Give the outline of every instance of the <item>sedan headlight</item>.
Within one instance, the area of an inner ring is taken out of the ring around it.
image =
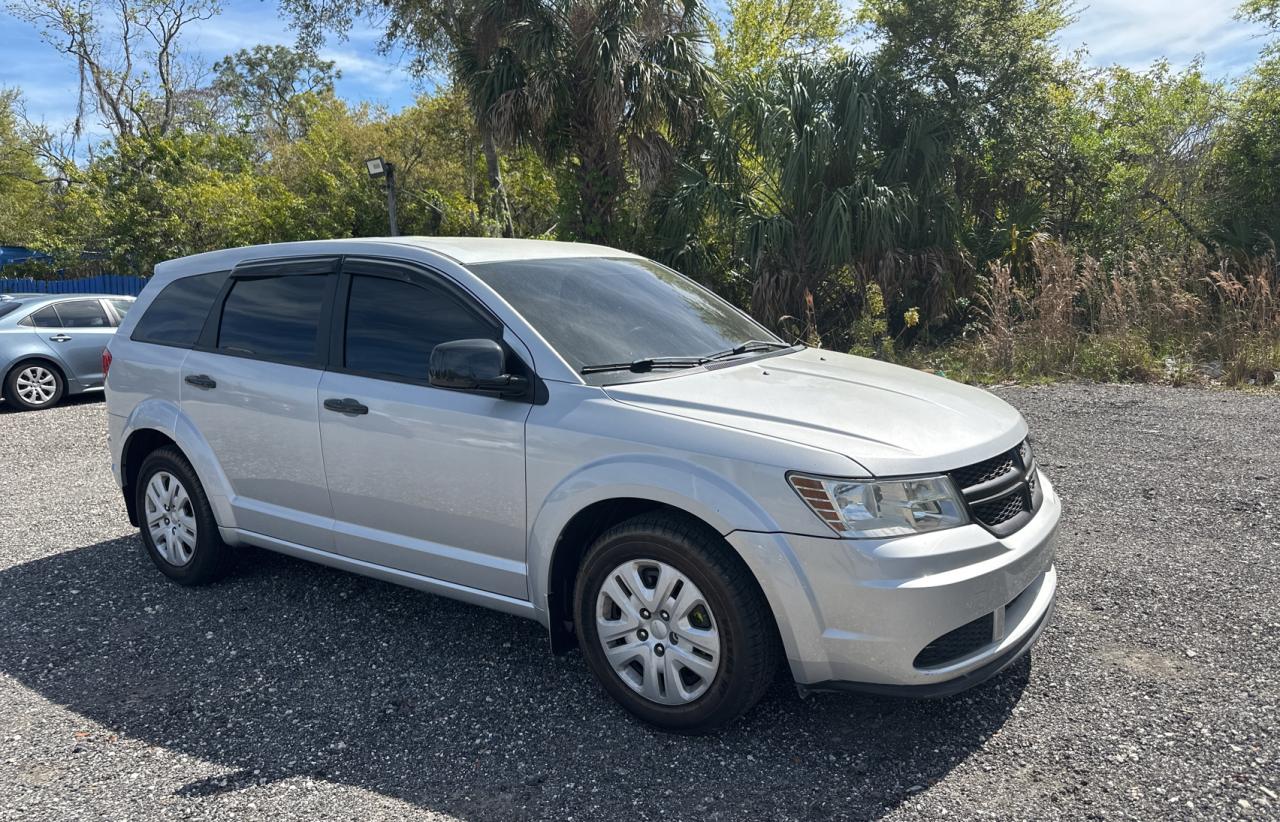
[[[800,496],[817,515],[841,536],[860,538],[886,538],[939,530],[965,524],[969,521],[965,508],[950,479],[940,476],[887,480],[842,480],[791,474],[788,480]]]

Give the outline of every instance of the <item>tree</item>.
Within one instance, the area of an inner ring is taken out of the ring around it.
[[[303,116],[305,108],[300,102],[307,95],[333,93],[335,79],[340,77],[334,62],[321,60],[312,54],[278,45],[258,45],[250,49],[242,49],[215,63],[212,92],[230,105],[239,125],[252,131],[263,140],[275,137],[296,138],[306,131],[307,125]]]
[[[712,82],[701,52],[703,33],[702,10],[696,0],[545,0],[529,3],[508,26],[507,38],[496,59],[484,63],[480,44],[464,44],[455,63],[455,74],[506,143],[530,142],[550,164],[567,164],[566,228],[571,237],[589,241],[622,243],[619,207],[630,187],[629,168],[645,186],[654,184],[674,163],[676,145],[696,129]]]
[[[1246,0],[1240,7],[1238,16],[1265,25],[1274,31],[1280,31],[1280,0]]]
[[[984,258],[1003,251],[992,238],[1005,233],[1003,216],[1011,211],[1038,212],[1038,208],[1028,209],[1030,173],[1025,164],[1052,109],[1052,91],[1066,80],[1052,38],[1069,20],[1065,0],[866,0],[860,16],[873,27],[873,40],[880,43],[873,59],[881,71],[904,81],[899,93],[912,99],[911,105],[935,111],[947,139],[945,151],[961,217],[969,227],[969,246]]]
[[[37,149],[32,140],[22,133],[17,110],[19,98],[17,91],[0,89],[0,244],[21,245],[41,245],[47,226],[47,188],[56,182],[46,176],[37,161]]]
[[[702,208],[734,227],[741,255],[756,272],[751,304],[757,316],[773,326],[785,316],[807,317],[808,335],[816,338],[813,301],[822,285],[859,267],[864,278],[875,271],[878,258],[899,248],[913,248],[946,240],[946,209],[938,207],[940,167],[935,124],[894,107],[891,84],[861,59],[845,58],[827,63],[788,62],[766,77],[747,77],[726,89],[726,115],[716,126],[715,150],[706,156],[702,167],[685,167],[681,186],[669,207],[670,221],[683,221]]]
[[[117,138],[138,135],[164,137],[197,114],[202,94],[196,87],[196,72],[182,60],[179,45],[183,30],[193,22],[209,19],[220,11],[217,0],[9,0],[8,9],[13,15],[40,28],[47,43],[76,59],[80,73],[79,105],[74,133],[80,135],[87,106],[91,106],[101,116],[103,125]]]
[[[851,22],[846,17],[838,0],[729,0],[725,6],[729,16],[725,23],[710,28],[716,70],[724,80],[746,74],[767,73],[784,61],[794,59],[819,60],[837,56],[840,51],[839,41],[848,32]]]
[[[1197,63],[1178,73],[1162,60],[1143,72],[1113,66],[1080,85],[1073,106],[1079,121],[1071,139],[1076,171],[1071,180],[1081,205],[1074,224],[1064,227],[1087,252],[1119,261],[1135,249],[1144,247],[1183,248],[1189,242],[1213,247],[1207,235],[1205,188],[1206,160],[1225,111],[1226,90],[1220,84],[1206,79]]]
[[[358,18],[374,18],[385,24],[384,49],[399,44],[416,52],[414,65],[417,74],[426,75],[441,69],[449,70],[463,59],[460,52],[467,50],[466,61],[486,66],[505,55],[505,36],[507,24],[515,13],[514,6],[489,0],[282,0],[282,6],[290,12],[304,43],[315,46],[328,31],[344,36]],[[485,100],[471,98],[475,128],[479,134],[486,165],[490,211],[503,236],[512,236],[514,228],[508,194],[504,182],[498,144],[488,114]]]
[[[1260,63],[1238,86],[1227,118],[1218,131],[1212,149],[1205,202],[1212,216],[1213,227],[1218,240],[1229,247],[1257,253],[1280,247],[1280,55],[1273,55]]]

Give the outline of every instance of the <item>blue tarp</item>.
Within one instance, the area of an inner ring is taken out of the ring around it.
[[[17,246],[0,246],[0,269],[8,265],[31,261],[36,262],[52,262],[53,258],[48,255],[28,248]]]
[[[59,271],[60,276],[53,279],[11,278],[0,278],[0,293],[26,293],[30,292],[56,294],[99,293],[137,296],[147,281],[136,275],[101,274],[87,277],[73,277]],[[28,262],[53,262],[52,256],[28,248],[16,246],[0,246],[0,270],[7,266]],[[86,259],[95,255],[85,254]]]

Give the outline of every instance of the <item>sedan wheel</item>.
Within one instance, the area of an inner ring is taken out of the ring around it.
[[[5,378],[4,395],[10,403],[22,409],[33,410],[49,407],[56,404],[61,398],[64,392],[64,385],[62,377],[52,366],[38,362],[28,362],[17,365]]]
[[[157,471],[148,482],[145,498],[145,516],[146,524],[157,551],[166,562],[176,566],[184,566],[192,560],[197,544],[197,523],[190,495],[179,480],[171,472]]]

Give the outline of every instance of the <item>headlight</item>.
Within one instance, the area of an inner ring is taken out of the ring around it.
[[[969,520],[962,503],[949,478],[940,476],[893,480],[838,480],[791,474],[788,479],[800,496],[819,517],[841,536],[860,538],[886,538],[939,530],[966,524]]]

